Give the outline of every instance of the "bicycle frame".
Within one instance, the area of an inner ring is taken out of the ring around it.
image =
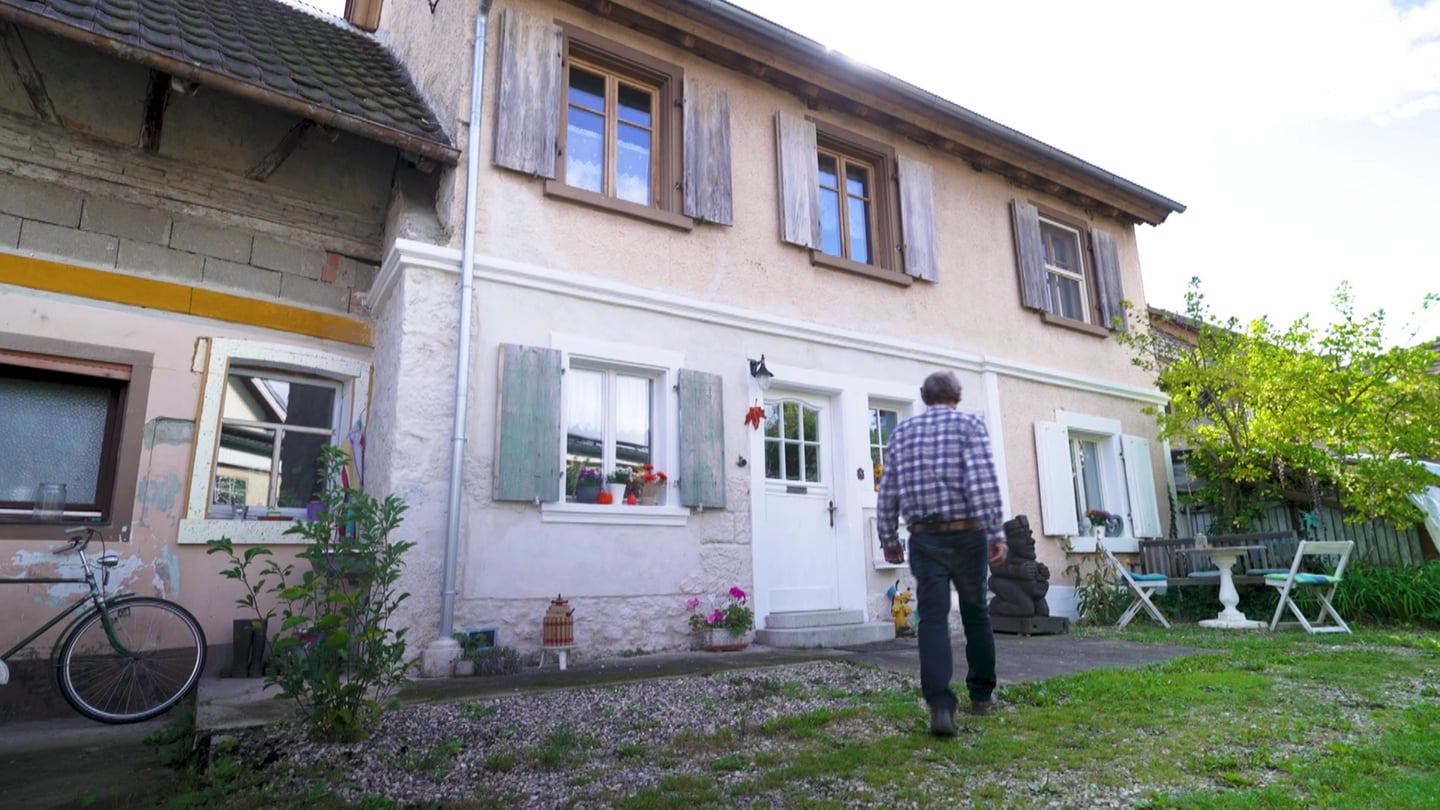
[[[78,612],[82,612],[80,616],[76,616],[72,624],[84,616],[83,612],[88,606],[100,611],[101,620],[108,639],[115,650],[126,655],[134,655],[116,636],[109,614],[103,607],[119,599],[133,594],[122,592],[106,597],[83,550],[87,540],[76,546],[84,572],[83,577],[42,577],[0,578],[0,585],[51,584],[85,584],[89,589],[89,595],[63,608],[60,612],[30,634],[0,655],[0,661],[7,661],[13,655],[28,646],[62,621]]]

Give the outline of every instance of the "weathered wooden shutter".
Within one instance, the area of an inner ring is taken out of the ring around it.
[[[556,159],[564,62],[564,40],[561,28],[511,8],[502,11],[499,83],[495,110],[494,161],[499,166],[551,179],[556,176]]]
[[[561,415],[561,384],[562,358],[559,350],[502,343],[500,347],[495,500],[557,501],[560,494],[562,442]]]
[[[1012,214],[1022,299],[1022,305],[1040,311],[1050,311],[1049,291],[1044,264],[1044,249],[1040,230],[1038,208],[1020,199],[1012,199]]]
[[[780,183],[781,239],[786,242],[810,248],[817,248],[821,245],[816,126],[811,122],[781,111],[776,116],[779,155]]]
[[[1123,464],[1129,498],[1132,532],[1136,537],[1153,538],[1162,536],[1155,482],[1148,440],[1133,435],[1122,435]]]
[[[717,224],[733,225],[730,119],[727,95],[724,90],[687,77],[684,83],[684,168],[683,187],[685,215]]]
[[[724,411],[722,401],[722,378],[714,374],[681,369],[678,374],[679,491],[681,506],[722,508],[726,507],[725,478]]]
[[[903,245],[904,270],[908,275],[932,282],[938,280],[938,261],[936,243],[932,169],[928,164],[903,157],[898,157],[899,190]]]
[[[1097,294],[1103,324],[1107,329],[1123,331],[1129,331],[1122,302],[1123,298],[1117,246],[1114,235],[1102,230],[1096,229],[1092,231],[1095,247]]]
[[[1037,421],[1035,427],[1038,480],[1040,487],[1042,530],[1044,535],[1069,536],[1078,534],[1079,529],[1072,469],[1070,459],[1069,434],[1066,427],[1058,423]]]

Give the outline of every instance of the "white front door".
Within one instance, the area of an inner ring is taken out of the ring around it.
[[[756,586],[761,589],[769,612],[832,610],[840,608],[839,567],[836,491],[834,472],[835,447],[831,400],[824,395],[771,391],[765,401],[766,415],[763,432],[763,507],[757,520],[755,540]]]

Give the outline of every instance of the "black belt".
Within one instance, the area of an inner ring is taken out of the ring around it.
[[[982,522],[977,517],[947,521],[929,521],[909,524],[907,528],[910,533],[926,533],[930,534],[962,532],[982,529]]]

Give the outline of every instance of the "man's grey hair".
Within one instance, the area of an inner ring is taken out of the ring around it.
[[[926,405],[941,403],[958,403],[961,399],[961,385],[956,375],[949,371],[940,371],[931,374],[924,381],[921,388],[922,399]]]

